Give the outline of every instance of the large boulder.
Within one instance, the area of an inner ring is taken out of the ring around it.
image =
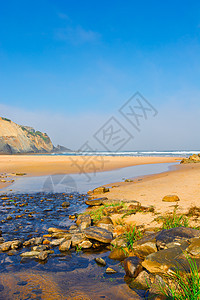
[[[180,227],[175,227],[177,228],[172,228],[168,230],[163,230],[157,234],[156,239],[156,244],[158,248],[158,249],[162,249],[166,248],[166,245],[171,243],[174,242],[178,242],[184,240],[186,240],[197,237],[200,237],[200,230],[197,230],[192,228]]]
[[[109,231],[105,229],[97,227],[98,226],[91,226],[93,227],[86,228],[84,231],[85,236],[89,239],[96,240],[103,243],[110,243],[113,239],[113,234]]]

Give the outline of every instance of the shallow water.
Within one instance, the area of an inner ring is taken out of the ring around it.
[[[23,247],[10,255],[6,253],[0,253],[0,299],[10,300],[15,299],[102,299],[137,299],[137,294],[139,294],[145,299],[143,290],[136,293],[130,289],[128,285],[124,279],[125,273],[122,266],[118,261],[108,259],[109,251],[100,249],[95,249],[84,251],[76,251],[73,249],[65,253],[61,253],[57,247],[53,247],[54,253],[49,256],[48,260],[44,262],[40,262],[36,259],[25,259],[20,257],[20,253],[31,250]],[[75,181],[76,185],[80,191],[86,191],[102,184],[110,182],[119,181],[123,178],[132,178],[144,175],[163,172],[168,170],[173,164],[157,164],[153,165],[136,166],[97,174],[98,176],[92,178],[89,182],[83,179],[82,175],[59,175],[45,177],[23,178],[19,179],[12,187],[13,192],[8,195],[8,199],[0,199],[0,218],[2,234],[3,238],[7,241],[17,239],[27,240],[30,238],[47,234],[48,227],[57,227],[66,229],[74,222],[69,219],[69,215],[83,211],[86,207],[85,203],[86,195],[75,192],[71,189],[74,193],[66,193],[67,187]],[[112,267],[117,270],[116,274],[108,275],[105,273],[106,267],[101,267],[95,263],[94,258],[100,256],[107,262],[107,266]],[[69,201],[71,205],[67,208],[63,208],[61,204],[65,201]],[[72,176],[74,181],[70,181],[71,177],[66,176]],[[44,190],[52,192],[46,194]],[[12,219],[6,220],[9,215]],[[55,190],[60,191],[60,193],[55,193]],[[11,189],[7,187],[7,192]]]
[[[50,255],[47,261],[41,263],[38,259],[23,258],[19,255],[23,252],[31,250],[31,246],[14,251],[0,253],[0,299],[87,299],[128,299],[133,292],[128,287],[124,280],[125,273],[120,263],[109,259],[108,257],[109,251],[102,248],[82,251],[76,251],[73,249],[62,254],[57,247],[53,247],[54,253]],[[17,239],[25,240],[46,234],[49,227],[56,227],[68,229],[72,222],[69,219],[69,215],[86,208],[85,202],[86,196],[77,194],[62,194],[64,193],[52,194],[38,193],[36,194],[10,194],[7,200],[3,194],[0,200],[1,204],[0,217],[2,236],[6,241]],[[109,266],[114,267],[118,272],[112,276],[105,273],[106,268],[99,266],[95,263],[94,258],[98,256],[104,258]],[[71,205],[67,208],[62,208],[62,201],[69,201]],[[12,219],[6,220],[9,215]]]
[[[162,163],[158,164],[150,164],[134,166],[119,169],[110,171],[93,173],[81,174],[67,174],[65,175],[55,174],[48,176],[28,177],[18,178],[13,185],[2,190],[8,193],[12,188],[12,193],[26,193],[49,192],[55,193],[58,192],[63,192],[70,193],[72,192],[87,193],[87,191],[96,187],[110,183],[118,182],[128,178],[132,178],[133,179],[139,176],[143,176],[147,175],[156,174],[167,171],[179,163]]]

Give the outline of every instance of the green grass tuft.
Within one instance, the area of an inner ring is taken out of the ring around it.
[[[175,270],[174,274],[168,276],[168,280],[171,284],[164,285],[160,285],[160,289],[162,294],[163,294],[168,298],[166,299],[181,300],[199,300],[200,298],[200,277],[197,266],[196,262],[188,256],[186,256],[187,259],[189,264],[190,270],[190,272],[184,274],[178,269]]]
[[[127,246],[129,250],[133,249],[133,245],[135,242],[136,241],[142,237],[142,233],[139,229],[138,230],[136,226],[132,227],[133,226],[127,226],[127,231],[125,232],[125,236],[127,244]]]
[[[176,209],[174,209],[173,213],[167,216],[162,218],[163,224],[163,229],[168,229],[178,227],[189,227],[189,219],[184,215],[177,215],[176,213]]]

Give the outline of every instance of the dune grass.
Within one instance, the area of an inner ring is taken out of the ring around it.
[[[142,237],[142,233],[136,226],[132,226],[128,225],[130,226],[126,226],[125,237],[127,243],[127,247],[130,251],[131,250],[133,249],[133,245],[135,242],[136,241]]]
[[[189,227],[189,219],[184,215],[177,215],[176,213],[176,209],[174,209],[173,213],[167,216],[162,218],[163,225],[163,229],[169,229],[177,227]]]
[[[170,275],[169,276],[168,281],[172,283],[171,284],[163,286],[164,285],[160,285],[160,289],[162,294],[165,295],[166,299],[181,300],[199,300],[200,298],[200,277],[197,266],[196,261],[188,256],[186,256],[187,259],[189,264],[190,272],[188,273],[183,274],[179,269],[177,269]]]

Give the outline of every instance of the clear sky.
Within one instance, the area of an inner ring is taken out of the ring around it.
[[[12,0],[6,1],[0,0],[0,115],[12,118],[17,123],[31,125],[48,133],[55,144],[59,143],[74,149],[78,148],[96,132],[111,116],[115,116],[135,137],[134,142],[125,145],[123,150],[146,149],[200,149],[200,140],[198,136],[200,113],[200,1],[184,1],[179,0],[157,1],[150,0],[142,1],[130,1],[52,0]],[[140,134],[135,132],[128,122],[119,114],[118,110],[137,90],[158,110],[158,115],[145,121]],[[93,141],[96,148],[100,149],[97,141]]]

